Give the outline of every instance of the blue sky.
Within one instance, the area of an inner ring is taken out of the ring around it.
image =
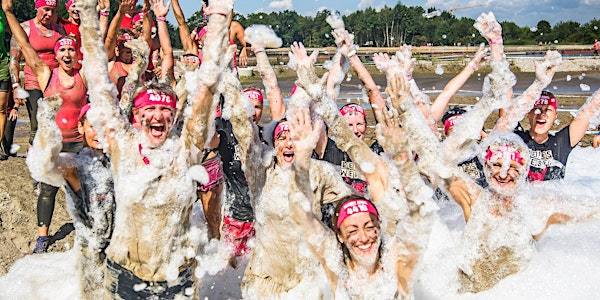
[[[535,26],[539,20],[547,20],[553,25],[560,21],[574,20],[582,24],[594,18],[600,18],[600,0],[406,0],[402,1],[394,0],[235,0],[235,10],[244,15],[257,12],[263,12],[280,11],[288,9],[297,11],[300,15],[313,15],[318,11],[322,9],[338,10],[343,14],[348,14],[354,11],[368,7],[380,8],[386,5],[392,7],[399,2],[407,6],[421,6],[425,8],[434,7],[443,10],[448,10],[452,8],[457,8],[454,13],[458,17],[466,17],[475,18],[483,12],[493,11],[499,21],[512,21],[521,26]],[[198,9],[200,0],[179,0],[187,17]],[[175,20],[170,12],[170,21]],[[478,5],[484,5],[479,7],[465,8]]]

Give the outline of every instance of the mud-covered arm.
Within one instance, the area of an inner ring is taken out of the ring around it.
[[[573,148],[578,143],[585,134],[588,128],[596,128],[600,122],[600,89],[599,89],[587,99],[585,104],[579,109],[576,115],[574,120],[570,124],[569,131],[570,135],[571,145]]]
[[[387,189],[388,183],[387,165],[378,155],[371,151],[369,147],[350,130],[345,120],[339,112],[334,99],[329,99],[324,91],[325,89],[323,81],[316,76],[314,69],[312,56],[307,56],[306,51],[303,45],[294,43],[291,48],[293,54],[298,64],[298,85],[304,89],[311,97],[315,103],[316,111],[321,115],[328,126],[330,134],[337,138],[337,145],[342,151],[347,152],[353,161],[361,163],[356,164],[358,170],[364,174],[369,186],[372,198],[375,202],[382,197]],[[326,79],[327,75],[323,77]]]
[[[83,62],[85,74],[88,83],[88,94],[92,107],[88,113],[87,117],[97,131],[102,143],[109,146],[108,149],[113,149],[112,144],[114,141],[111,136],[113,132],[123,131],[129,128],[129,122],[122,116],[115,100],[117,94],[116,87],[109,78],[108,65],[108,59],[100,33],[99,22],[95,8],[97,2],[93,0],[78,0],[77,4],[80,11],[81,19],[80,29],[82,40],[82,46],[85,57]]]
[[[196,43],[191,39],[190,31],[185,19],[184,14],[179,3],[179,0],[172,0],[173,10],[174,15],[176,20],[178,24],[178,27],[180,38],[183,48],[185,54],[191,54],[198,55],[198,47]]]
[[[62,138],[61,133],[54,119],[62,104],[62,99],[57,95],[39,101],[38,116],[39,127],[33,145],[29,150],[26,162],[33,178],[37,181],[43,182],[55,186],[61,186],[65,184],[63,176],[63,171],[67,168],[74,168],[74,161],[73,157],[59,155],[62,148]]]
[[[333,34],[338,48],[338,52],[345,56],[349,61],[352,67],[361,81],[366,92],[373,111],[382,110],[385,106],[385,102],[381,93],[373,78],[360,59],[356,54],[357,47],[354,43],[354,36],[348,32],[345,28],[334,29]]]
[[[147,68],[148,64],[148,58],[150,53],[150,49],[145,41],[141,39],[137,39],[126,42],[125,46],[131,49],[134,63],[131,66],[122,89],[121,96],[119,102],[119,106],[123,115],[128,116],[131,112],[133,105],[133,96],[136,90],[141,84],[141,77]]]
[[[511,104],[495,125],[494,130],[507,131],[511,131],[515,129],[519,121],[529,112],[540,95],[543,89],[550,84],[555,73],[562,62],[562,58],[559,52],[548,50],[544,58],[544,61],[536,64],[535,68],[536,78],[532,84],[526,89],[522,95],[512,100]]]
[[[431,105],[431,112],[436,123],[440,121],[451,99],[455,96],[458,91],[467,81],[473,74],[486,60],[489,49],[482,43],[471,61],[464,67],[462,71],[450,80],[446,85],[443,90],[436,98]]]
[[[209,133],[214,130],[214,122],[209,122],[209,120],[214,120],[213,97],[217,92],[218,83],[227,65],[230,61],[230,56],[232,49],[228,46],[227,25],[227,13],[231,11],[233,4],[233,0],[225,0],[220,2],[216,2],[207,8],[211,16],[208,25],[205,47],[203,53],[203,62],[197,72],[198,86],[196,93],[191,100],[191,116],[187,121],[185,125],[185,129],[182,135],[186,142],[188,149],[190,145],[194,145],[199,149],[205,149],[205,144],[209,142]]]
[[[173,50],[165,18],[169,11],[169,7],[170,3],[164,4],[163,0],[152,0],[152,8],[156,16],[157,20],[158,34],[161,48],[162,52],[161,75],[160,79],[164,82],[169,83],[174,79],[174,65]]]
[[[377,60],[380,69],[385,68],[387,73],[388,81],[388,86],[386,91],[390,98],[392,106],[399,112],[399,118],[411,143],[411,149],[419,155],[420,167],[427,173],[432,174],[441,179],[443,184],[454,199],[464,210],[466,220],[470,215],[470,207],[476,200],[481,190],[473,181],[468,179],[464,173],[458,169],[458,167],[447,160],[440,144],[437,138],[431,130],[424,130],[426,122],[421,110],[417,106],[414,100],[410,99],[413,95],[412,90],[407,97],[403,97],[404,91],[413,87],[405,87],[405,77],[402,73],[398,61],[387,58],[388,59]]]
[[[12,37],[19,45],[21,55],[24,57],[27,64],[32,70],[41,86],[43,86],[42,91],[44,90],[50,77],[52,69],[41,59],[33,48],[29,41],[27,34],[17,19],[13,12],[13,0],[2,0],[2,7],[5,13],[6,19],[12,33]],[[18,78],[18,73],[13,77]],[[18,60],[16,60],[17,68],[18,66]],[[19,58],[18,54],[15,58]],[[18,80],[14,82],[19,82]]]
[[[294,147],[295,157],[292,167],[292,181],[290,187],[289,201],[292,214],[294,219],[299,227],[303,237],[313,253],[321,263],[325,270],[334,291],[337,284],[339,275],[333,272],[330,264],[339,264],[339,253],[327,253],[334,249],[338,249],[336,246],[337,242],[335,234],[319,221],[312,211],[312,202],[317,201],[311,196],[313,195],[310,183],[310,175],[311,154],[319,138],[321,122],[319,121],[313,124],[308,109],[293,109],[290,114],[290,131]]]
[[[107,56],[108,61],[113,60],[116,54],[115,50],[117,42],[117,36],[120,26],[121,22],[123,18],[126,13],[131,13],[134,7],[138,0],[122,0],[117,11],[109,25],[107,33],[105,39],[101,39],[104,41],[104,45]],[[86,20],[82,19],[82,23]],[[97,19],[96,15],[93,17]]]
[[[27,97],[29,97],[29,95],[23,88],[20,81],[20,62],[22,55],[20,48],[18,44],[14,38],[11,38],[10,43],[10,50],[9,73],[11,78],[13,93],[13,97],[16,107],[24,105]]]
[[[259,73],[266,91],[268,101],[272,120],[277,120],[283,118],[286,108],[281,93],[275,73],[269,61],[269,60],[264,48],[278,48],[282,46],[282,41],[271,28],[265,25],[250,25],[245,31],[245,41],[250,44],[255,55],[257,64],[256,69]]]

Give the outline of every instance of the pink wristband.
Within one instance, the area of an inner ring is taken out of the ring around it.
[[[107,11],[101,11],[100,14],[100,16],[109,16],[109,12]]]
[[[164,17],[157,17],[156,20],[158,22],[166,22],[166,18]]]
[[[491,45],[496,44],[504,42],[503,41],[502,37],[497,37],[499,38],[496,38],[492,40],[489,41],[490,46]]]

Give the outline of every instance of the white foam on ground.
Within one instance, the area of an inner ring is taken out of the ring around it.
[[[477,294],[458,294],[448,288],[456,276],[457,248],[464,226],[459,206],[447,201],[439,210],[443,221],[435,223],[430,238],[430,242],[422,263],[416,272],[414,285],[416,299],[593,299],[600,295],[600,264],[600,220],[552,226],[535,246],[536,250],[528,266],[521,272],[507,277],[491,289]],[[64,252],[29,255],[15,262],[9,272],[0,279],[1,299],[79,299],[79,285],[75,269],[75,249]],[[539,189],[540,193],[554,194],[559,192],[563,194],[589,198],[593,201],[600,201],[593,198],[600,193],[600,179],[597,171],[600,167],[600,151],[590,147],[584,148],[577,147],[571,153],[564,182],[545,184]],[[206,275],[201,282],[200,296],[211,299],[240,298],[239,286],[246,261],[242,260],[236,269],[229,267],[215,275]]]

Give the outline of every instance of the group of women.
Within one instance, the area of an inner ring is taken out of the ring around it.
[[[548,135],[555,117],[557,98],[541,91],[550,83],[561,61],[560,53],[549,51],[536,68],[536,80],[520,97],[512,98],[513,75],[503,53],[502,29],[493,14],[482,14],[474,24],[491,48],[482,45],[466,68],[454,78],[432,104],[412,77],[415,61],[407,45],[393,55],[377,54],[372,59],[387,78],[386,99],[356,54],[357,46],[339,18],[329,17],[337,49],[324,76],[317,77],[314,65],[318,52],[308,55],[301,42],[291,45],[289,66],[297,71],[297,85],[286,106],[264,48],[281,46],[281,42],[267,26],[252,26],[244,32],[231,19],[233,0],[201,2],[208,21],[204,29],[189,33],[177,0],[173,4],[186,52],[176,70],[165,19],[171,4],[158,0],[145,1],[143,12],[132,17],[132,30],[118,29],[124,16],[133,14],[134,0],[123,0],[109,26],[108,1],[78,0],[71,4],[78,15],[80,37],[70,37],[54,24],[55,0],[37,0],[37,18],[20,25],[12,12],[12,0],[1,1],[7,23],[28,67],[25,83],[30,95],[27,104],[37,111],[39,127],[26,161],[34,178],[42,182],[38,204],[39,237],[34,252],[47,251],[48,231],[58,187],[65,186],[70,214],[75,223],[80,259],[82,298],[196,298],[198,281],[193,271],[207,260],[195,259],[208,238],[221,238],[234,267],[237,257],[250,256],[240,285],[244,299],[292,298],[385,299],[411,298],[413,275],[427,246],[440,195],[452,198],[462,209],[467,223],[463,236],[464,260],[457,263],[460,292],[481,292],[526,266],[533,244],[551,224],[595,218],[598,210],[592,206],[582,215],[547,210],[538,220],[543,225],[530,227],[520,221],[527,205],[520,193],[527,180],[561,179],[569,153],[600,113],[600,92],[591,96],[564,134]],[[443,117],[446,139],[441,142],[437,126],[451,98],[486,59],[489,51],[491,72],[486,76],[482,98],[471,110]],[[349,65],[359,75],[376,119],[376,145],[365,144],[367,114],[360,103],[338,108],[336,100]],[[238,62],[245,65],[248,51],[254,53],[274,121],[259,128],[264,94],[257,88],[243,89],[235,70],[236,39],[242,44]],[[495,127],[480,143],[481,129],[488,116],[498,108],[504,112]],[[192,206],[200,198],[208,230],[194,226]],[[528,134],[512,132],[527,113],[531,124]],[[151,37],[151,7],[156,17],[157,37]],[[82,70],[76,68],[79,47],[83,53]]]

